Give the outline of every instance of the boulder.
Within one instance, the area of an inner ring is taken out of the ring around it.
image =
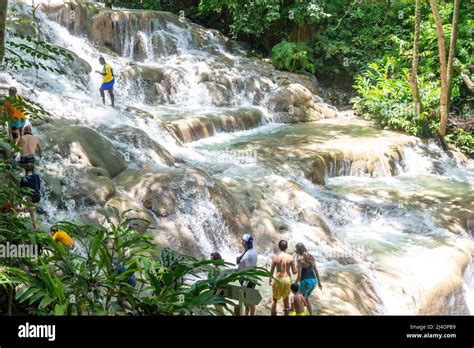
[[[114,177],[128,167],[122,156],[114,147],[111,141],[107,139],[90,128],[82,126],[65,126],[58,129],[53,129],[45,139],[48,144],[44,148],[51,148],[57,153],[74,163],[79,162],[91,167],[101,168],[106,171],[108,176]]]
[[[268,99],[267,103],[270,109],[276,113],[278,121],[286,123],[309,122],[316,121],[323,118],[331,118],[336,116],[336,111],[328,105],[316,102],[316,98],[307,88],[300,84],[290,83],[290,84],[282,87],[275,91]]]
[[[132,65],[132,66],[124,70],[121,75],[123,79],[139,85],[143,87],[146,102],[151,104],[174,103],[174,96],[177,92],[177,82],[183,81],[183,72],[179,70],[170,68],[159,68],[142,65]]]
[[[48,200],[58,205],[62,200],[64,183],[62,179],[53,173],[47,172],[42,175],[42,179],[44,183],[45,188],[48,193]]]
[[[68,183],[64,192],[63,201],[72,200],[81,205],[91,206],[98,205],[102,206],[115,194],[115,187],[111,179],[108,177],[97,175],[99,173],[85,169],[87,170],[78,170],[74,175],[73,183]]]
[[[119,178],[119,181],[130,195],[137,200],[142,203],[143,207],[150,210],[158,216],[164,217],[175,215],[181,203],[187,200],[191,201],[199,195],[206,195],[207,191],[206,187],[209,185],[209,179],[205,173],[193,169],[185,168],[180,168],[176,169],[167,169],[161,172],[139,174],[132,172],[126,173]]]
[[[174,166],[174,161],[173,156],[161,145],[149,137],[147,133],[141,129],[133,127],[120,126],[116,127],[108,127],[103,129],[103,132],[111,139],[131,146],[133,151],[125,152],[125,160],[136,164],[140,164],[140,162],[135,155],[139,152],[143,152],[145,155],[151,152],[152,160],[166,166]]]
[[[219,83],[211,81],[204,82],[208,90],[208,92],[213,104],[217,106],[226,106],[230,105],[233,96],[232,91],[227,88],[223,85]]]

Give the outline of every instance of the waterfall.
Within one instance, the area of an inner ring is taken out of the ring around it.
[[[472,267],[466,257],[472,241],[469,230],[472,217],[474,166],[446,153],[434,143],[376,129],[367,122],[355,118],[343,117],[310,91],[318,88],[306,75],[280,73],[267,62],[246,57],[240,49],[232,49],[223,35],[162,12],[117,10],[101,12],[98,8],[91,16],[72,0],[67,6],[47,7],[38,13],[42,35],[48,42],[69,49],[78,58],[73,62],[55,62],[65,75],[30,70],[0,73],[1,86],[14,85],[53,114],[53,118],[34,122],[34,128],[45,146],[45,155],[38,168],[44,180],[40,218],[45,227],[59,220],[97,221],[97,207],[117,198],[139,208],[152,219],[153,233],[158,242],[203,257],[217,250],[232,263],[239,252],[239,237],[245,233],[254,233],[262,265],[267,264],[279,239],[287,239],[291,247],[302,241],[315,256],[328,289],[315,295],[318,308],[326,314],[435,314],[443,311],[444,302],[457,288],[429,301],[433,294],[424,284],[443,290],[439,272],[463,270],[462,295],[472,315],[473,298]],[[117,108],[103,106],[99,93],[102,78],[93,72],[100,68],[98,59],[102,55],[114,70]],[[118,162],[110,163],[80,138],[69,144],[61,135],[80,136],[77,126],[93,130],[94,140],[109,146]],[[319,122],[292,123],[298,114],[286,110],[289,99],[296,107],[305,102],[304,112],[327,116]],[[283,78],[304,95],[292,94],[292,89],[279,85]],[[115,174],[108,168],[118,163],[122,167]],[[440,270],[434,266],[438,261],[450,266]],[[78,14],[73,22],[68,16],[72,8]],[[30,12],[29,6],[21,5],[21,11]],[[90,192],[99,204],[91,204]],[[103,184],[86,188],[88,182]],[[28,91],[35,84],[34,94]]]

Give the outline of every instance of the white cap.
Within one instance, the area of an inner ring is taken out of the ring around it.
[[[246,242],[247,242],[251,239],[253,239],[253,238],[250,234],[246,234],[241,238]]]

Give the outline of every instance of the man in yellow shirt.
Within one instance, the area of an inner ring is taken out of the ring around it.
[[[53,226],[50,230],[52,237],[55,241],[60,243],[71,250],[75,248],[75,242],[67,233],[63,231],[59,231],[59,229],[58,228]]]
[[[9,133],[14,141],[18,141],[23,135],[23,129],[26,123],[25,114],[16,106],[9,101],[6,101],[3,105],[3,113],[9,117],[8,123],[9,129]],[[21,101],[21,97],[17,96],[17,89],[14,87],[9,87],[9,97],[14,98]]]
[[[109,94],[111,99],[112,107],[114,107],[114,98],[113,87],[115,82],[114,78],[113,71],[110,66],[111,65],[108,65],[103,57],[99,57],[99,61],[102,66],[102,71],[98,71],[98,69],[96,72],[103,76],[103,83],[100,88],[100,94],[102,98],[104,105],[105,103],[105,95],[104,91],[106,91],[107,90]]]

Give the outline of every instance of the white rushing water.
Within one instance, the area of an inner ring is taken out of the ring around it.
[[[134,31],[132,27],[117,28],[124,33],[122,56],[102,52],[86,38],[72,35],[69,31],[40,13],[41,28],[45,39],[70,50],[93,67],[90,75],[78,75],[78,63],[60,63],[66,71],[65,75],[25,70],[13,73],[0,73],[6,84],[18,86],[27,96],[45,106],[56,117],[89,127],[108,137],[127,161],[130,169],[146,168],[150,171],[159,171],[168,166],[154,150],[143,145],[136,145],[114,138],[114,134],[124,129],[131,134],[140,130],[168,151],[174,158],[207,171],[215,178],[225,181],[265,182],[274,191],[264,199],[279,213],[294,242],[301,241],[317,256],[322,273],[331,269],[342,270],[361,268],[368,275],[382,303],[377,313],[392,314],[413,314],[416,306],[410,297],[402,297],[397,289],[387,285],[381,269],[385,271],[396,261],[402,267],[412,267],[428,277],[435,277],[437,271],[412,255],[425,255],[431,261],[430,251],[437,245],[443,245],[467,237],[465,232],[456,236],[438,224],[430,212],[415,208],[402,199],[396,200],[378,193],[368,194],[363,190],[376,187],[402,192],[410,190],[423,192],[435,189],[465,190],[474,184],[474,169],[449,156],[433,143],[414,145],[405,149],[403,162],[399,164],[400,175],[377,178],[341,176],[327,179],[328,187],[322,188],[283,166],[277,174],[260,162],[239,163],[236,152],[226,151],[235,141],[270,136],[279,130],[291,126],[272,122],[274,115],[263,105],[253,106],[254,93],[232,85],[232,107],[257,107],[263,116],[261,124],[255,128],[231,133],[219,132],[213,136],[182,146],[157,122],[168,117],[184,117],[211,112],[222,113],[225,108],[214,106],[207,88],[197,80],[198,73],[215,65],[229,81],[259,77],[256,70],[244,68],[247,59],[226,50],[222,37],[213,30],[198,29],[205,40],[198,46],[188,30],[171,23],[151,22],[148,31]],[[238,251],[232,246],[227,225],[218,208],[206,195],[185,189],[185,185],[177,181],[174,188],[178,194],[178,221],[192,230],[196,246],[204,256],[218,249],[227,261],[233,262]],[[141,109],[151,114],[151,118],[139,117],[122,107],[113,108],[103,105],[98,92],[101,76],[93,72],[99,68],[98,56],[103,56],[113,68],[118,80],[115,87],[117,104]],[[171,87],[157,86],[163,98],[161,106],[146,102],[143,81],[139,78],[128,78],[127,71],[136,65],[167,70]],[[63,219],[73,220],[93,213],[96,207],[82,205],[70,199],[61,208],[49,199],[51,188],[45,187],[41,206],[45,222],[50,224]],[[40,165],[40,171],[53,173],[69,187],[78,185],[72,169],[80,169],[83,164],[71,162],[48,152]],[[317,235],[313,226],[301,222],[298,216],[304,209],[322,218],[341,245],[337,253]],[[474,311],[473,265],[466,268],[463,291],[464,298],[471,315]],[[284,186],[290,182],[298,183],[304,197],[296,207],[289,204],[291,191]],[[144,48],[145,56],[139,64],[134,48],[138,40]],[[341,256],[355,258],[355,264],[343,265],[336,260]],[[260,80],[275,88],[274,83],[263,75]],[[28,92],[29,86],[37,85],[33,94]],[[221,64],[222,58],[233,63]],[[420,264],[410,266],[411,259]],[[272,253],[264,250],[264,257]],[[48,134],[39,134],[44,140]]]

